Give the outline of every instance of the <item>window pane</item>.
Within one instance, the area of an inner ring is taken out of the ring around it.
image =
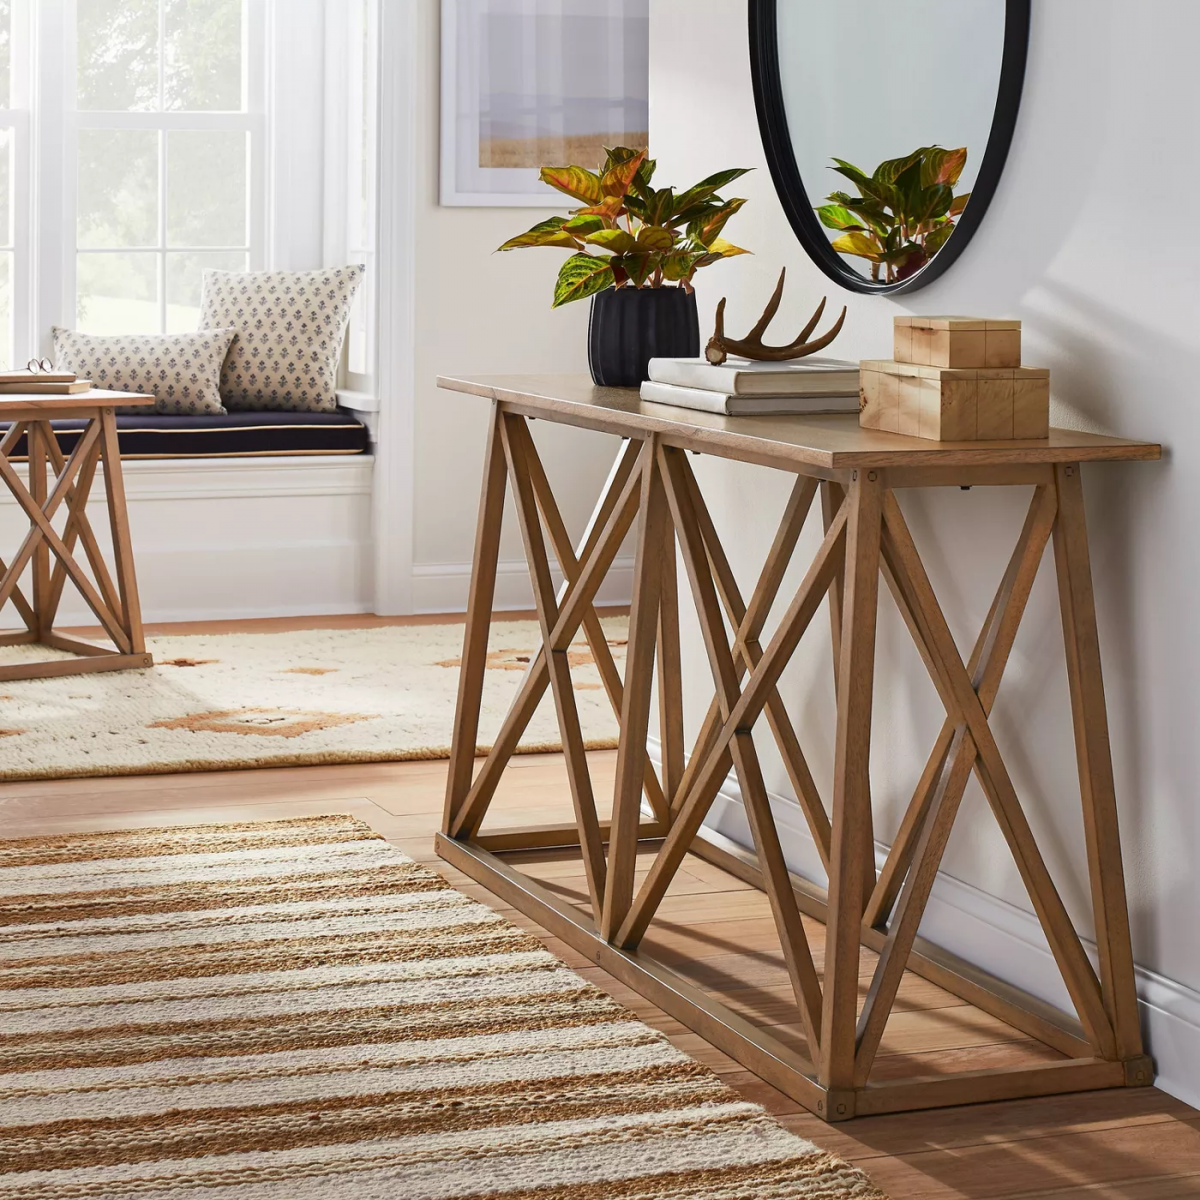
[[[153,333],[161,331],[157,286],[157,255],[153,253],[82,253],[77,256],[77,329],[94,334]]]
[[[203,247],[210,246],[233,247],[245,245],[247,240],[247,135],[239,132],[210,132],[172,131],[167,134],[167,235],[168,245]]]
[[[165,23],[166,46],[164,76],[164,107],[169,110],[212,111],[241,111],[243,107],[242,64],[243,0],[166,0]]]
[[[152,111],[159,108],[159,29],[157,0],[77,0],[77,85],[78,107],[85,110]]]
[[[11,43],[12,7],[11,0],[0,0],[0,107],[11,107]]]
[[[12,307],[11,302],[12,288],[13,256],[11,252],[0,253],[0,365],[6,365],[11,368],[16,366],[12,360]]]
[[[78,244],[82,247],[152,247],[158,245],[158,170],[159,134],[153,130],[141,131],[80,130],[79,137],[77,220]]]
[[[167,255],[166,271],[167,333],[194,332],[199,326],[202,273],[205,268],[242,271],[248,268],[248,256],[243,252],[193,254],[175,253]]]

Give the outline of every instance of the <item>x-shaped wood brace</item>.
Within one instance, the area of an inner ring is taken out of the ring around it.
[[[492,748],[451,819],[452,837],[472,836],[477,832],[505,767],[548,686],[554,690],[564,748],[572,765],[572,789],[595,902],[603,892],[602,825],[597,822],[569,676],[563,673],[566,651],[582,625],[613,708],[620,713],[624,698],[624,689],[594,608],[594,598],[638,512],[642,482],[652,455],[644,444],[629,442],[615,465],[580,550],[575,553],[523,418],[502,415],[496,422],[489,448],[489,481],[502,499],[506,475],[512,482],[543,629],[543,644],[533,659]],[[658,821],[667,817],[666,800],[653,767],[643,749],[641,781]],[[564,577],[561,594],[554,595],[538,513],[544,519]],[[464,670],[459,689],[471,682]]]
[[[6,568],[0,563],[0,607],[11,598],[30,628],[40,632],[49,630],[66,578],[70,578],[121,653],[131,653],[130,639],[123,628],[122,607],[102,559],[84,509],[102,448],[102,428],[99,421],[91,422],[68,458],[64,460],[48,422],[19,422],[0,443],[0,477],[32,524],[13,561]],[[42,453],[49,457],[57,474],[48,496],[35,496],[21,479],[7,457],[22,432],[28,435],[31,460]],[[47,548],[56,558],[55,575],[48,580],[35,612],[17,586],[22,574],[41,547]],[[73,556],[74,545],[81,536],[104,595],[91,581]],[[64,501],[71,511],[62,537],[50,522]]]
[[[1010,848],[1087,1036],[1100,1057],[1116,1057],[1114,1034],[1098,980],[1045,865],[987,721],[1043,554],[1054,525],[1058,500],[1051,485],[1037,487],[1019,540],[968,665],[964,665],[896,500],[890,492],[884,496],[883,558],[889,584],[947,710],[947,718],[866,911],[867,923],[883,925],[898,891],[884,946],[856,1030],[855,1079],[860,1086],[867,1079],[970,774],[974,771]]]

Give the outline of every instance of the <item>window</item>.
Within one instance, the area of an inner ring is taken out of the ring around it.
[[[92,333],[181,332],[197,328],[203,268],[242,269],[261,267],[265,237],[264,0],[73,0],[74,20],[67,23],[76,48],[68,57],[64,130],[67,160],[64,235],[71,252],[65,254],[64,317],[73,309],[76,328]]]

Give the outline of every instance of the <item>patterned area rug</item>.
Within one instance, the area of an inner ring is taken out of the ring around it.
[[[30,779],[447,757],[449,751],[464,629],[462,623],[280,633],[166,637],[149,639],[157,666],[151,669],[0,684],[0,780]],[[536,621],[506,621],[492,624],[479,740],[490,746],[540,640]],[[617,725],[586,641],[569,650],[583,734],[591,750],[616,746]],[[548,692],[521,742],[524,751],[558,750],[561,745],[552,701]],[[601,620],[617,665],[623,669],[628,618],[612,617]],[[0,648],[0,663],[66,656],[39,647]]]
[[[792,1200],[882,1200],[865,1175],[784,1129],[547,952],[541,943],[419,866],[352,817],[329,816],[278,822],[55,836],[0,843],[0,1193],[4,1200],[137,1197],[141,1200],[444,1200],[472,1196],[522,1200]]]

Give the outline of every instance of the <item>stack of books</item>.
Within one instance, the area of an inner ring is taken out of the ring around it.
[[[717,366],[702,358],[657,358],[649,360],[649,380],[640,385],[642,400],[726,415],[767,415],[855,413],[859,411],[859,368],[857,363],[814,356],[788,362],[764,362],[733,358]]]
[[[91,379],[81,379],[72,371],[49,371],[9,370],[0,372],[0,397],[8,395],[35,395],[58,396],[72,395],[90,391],[93,386]]]

